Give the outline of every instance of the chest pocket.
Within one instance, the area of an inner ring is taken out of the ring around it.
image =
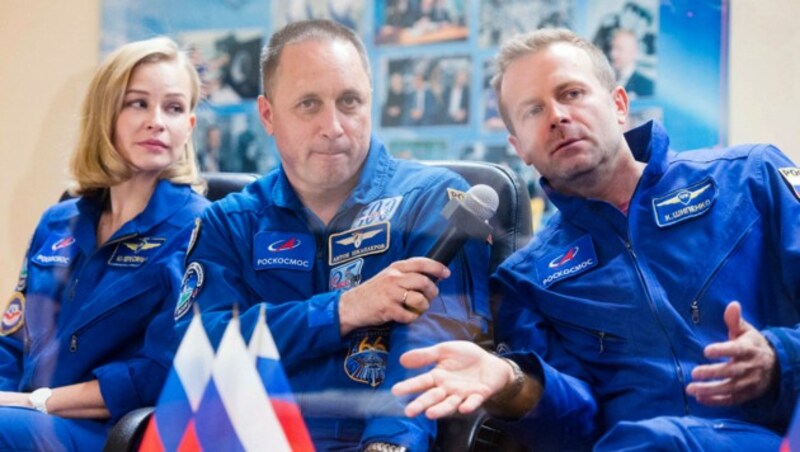
[[[567,350],[577,356],[590,360],[601,359],[605,356],[624,354],[632,351],[633,337],[631,326],[635,321],[633,308],[622,303],[613,303],[583,299],[550,293],[546,296],[539,297],[537,304],[541,313],[559,337]]]

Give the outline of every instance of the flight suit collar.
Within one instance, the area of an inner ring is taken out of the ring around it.
[[[384,191],[396,169],[397,163],[389,154],[382,142],[375,135],[371,135],[369,150],[360,174],[359,183],[339,210],[344,210],[356,204],[365,204],[378,198]],[[271,191],[271,198],[277,206],[294,210],[302,210],[304,206],[291,185],[281,165],[278,171],[278,180]],[[260,183],[265,183],[266,178],[262,178]]]
[[[636,160],[647,164],[637,189],[638,192],[656,183],[667,169],[668,161],[667,157],[669,150],[669,139],[663,127],[656,122],[650,121],[623,134]],[[572,218],[589,205],[594,211],[601,208],[595,204],[606,204],[600,201],[590,200],[576,196],[565,195],[554,190],[547,180],[543,177],[540,182],[548,197],[566,218]]]
[[[184,185],[178,185],[166,180],[160,180],[157,185],[145,209],[113,234],[108,242],[112,242],[123,237],[130,237],[143,234],[165,221],[169,220],[188,200],[191,195],[191,187]],[[77,244],[86,255],[90,255],[96,247],[96,228],[99,218],[107,203],[108,190],[95,195],[85,196],[78,199],[76,203],[77,210],[71,210],[60,217],[53,217],[54,222],[68,220],[74,223],[73,229]]]

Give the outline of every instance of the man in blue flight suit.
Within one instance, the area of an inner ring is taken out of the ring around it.
[[[599,50],[567,30],[541,30],[513,39],[501,48],[494,82],[511,142],[523,160],[540,171],[544,188],[560,211],[528,246],[503,263],[492,279],[503,295],[495,330],[502,357],[495,357],[468,343],[452,342],[408,353],[400,361],[411,368],[437,363],[434,370],[394,386],[395,394],[423,393],[405,410],[411,417],[423,412],[433,419],[456,411],[471,412],[483,403],[537,450],[593,446],[598,450],[776,450],[800,390],[800,277],[800,243],[796,229],[800,211],[800,170],[776,148],[764,145],[677,153],[668,150],[668,138],[661,127],[652,122],[623,134],[629,103],[624,87],[616,86],[610,66]]]
[[[435,424],[430,420],[405,418],[400,402],[385,389],[409,375],[397,362],[402,351],[454,338],[469,340],[487,331],[488,246],[471,241],[450,267],[423,257],[447,225],[439,212],[450,198],[469,188],[464,180],[450,171],[392,159],[380,141],[370,134],[371,98],[369,67],[363,44],[354,32],[327,20],[290,23],[272,37],[262,56],[264,94],[258,101],[261,121],[276,143],[282,165],[242,191],[212,206],[203,215],[196,244],[190,252],[183,293],[175,312],[180,331],[187,327],[189,306],[198,304],[212,343],[218,342],[235,306],[239,306],[244,337],[251,335],[261,303],[266,303],[267,319],[280,351],[282,361],[316,447],[325,451],[335,447],[377,451],[426,450],[435,436]]]

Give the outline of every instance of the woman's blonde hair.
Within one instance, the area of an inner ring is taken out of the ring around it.
[[[113,144],[116,121],[123,107],[124,97],[132,73],[141,64],[161,62],[176,62],[186,70],[189,76],[191,88],[190,112],[194,112],[200,97],[200,79],[192,63],[173,40],[164,37],[133,42],[123,45],[108,56],[96,71],[84,101],[82,108],[78,145],[72,155],[70,169],[75,184],[69,191],[74,195],[84,195],[93,193],[128,180],[133,176],[130,165]],[[180,184],[191,184],[200,193],[205,189],[197,167],[195,148],[190,137],[177,161],[161,173],[159,177]]]

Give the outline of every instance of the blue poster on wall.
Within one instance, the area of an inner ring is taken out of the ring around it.
[[[198,126],[194,137],[204,171],[243,171],[263,173],[278,163],[273,141],[263,131],[256,110],[255,99],[260,91],[259,52],[273,31],[289,22],[311,18],[329,18],[359,31],[367,45],[374,81],[373,128],[397,157],[425,159],[476,159],[492,161],[514,167],[527,182],[533,179],[530,169],[524,169],[507,142],[507,134],[498,113],[496,97],[489,87],[492,60],[500,44],[513,34],[543,27],[569,27],[603,49],[617,74],[618,81],[632,95],[630,126],[652,119],[661,121],[670,133],[674,150],[725,145],[727,137],[727,0],[373,0],[295,0],[283,2],[264,0],[105,0],[103,4],[101,49],[104,54],[124,42],[160,35],[173,37],[189,51],[203,79],[205,100],[198,111]]]

